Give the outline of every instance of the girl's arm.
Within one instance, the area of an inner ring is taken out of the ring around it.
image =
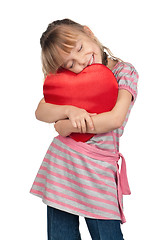
[[[96,115],[95,113],[89,113],[84,109],[80,108],[70,105],[60,105],[50,104],[45,102],[44,98],[43,98],[38,105],[38,106],[35,112],[35,115],[38,120],[43,121],[49,123],[53,123],[59,120],[61,120],[69,118],[69,119],[74,127],[82,128],[86,128],[86,122],[89,127],[89,128],[93,130],[94,129],[93,122],[92,118],[90,117]]]
[[[105,112],[91,117],[93,121],[94,126],[94,130],[91,130],[89,126],[86,123],[87,127],[87,128],[85,132],[78,128],[73,127],[69,119],[65,120],[58,121],[54,126],[56,130],[59,134],[63,136],[67,136],[71,134],[69,133],[76,132],[83,133],[87,132],[88,133],[92,133],[96,134],[105,133],[121,127],[126,117],[130,104],[132,100],[132,95],[129,91],[122,89],[118,91],[118,98],[115,107],[109,112]]]
[[[105,133],[121,127],[123,124],[125,119],[128,112],[128,110],[132,100],[132,95],[129,91],[122,89],[120,90],[119,91],[117,101],[115,107],[109,112],[102,113],[97,115],[97,116],[92,117],[95,128],[95,129],[93,132],[87,125],[87,133]]]
[[[49,123],[53,123],[61,119],[65,119],[67,118],[66,111],[66,106],[62,105],[56,105],[50,104],[45,102],[44,97],[39,103],[37,108],[35,112],[35,115],[38,120],[43,121]]]

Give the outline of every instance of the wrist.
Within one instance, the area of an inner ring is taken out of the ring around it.
[[[68,119],[66,119],[65,122],[65,126],[68,130],[68,131],[70,134],[74,132],[75,133],[79,133],[80,132],[79,128],[73,126],[70,120]]]
[[[70,111],[70,110],[72,106],[68,105],[63,105],[64,115],[65,113],[66,118],[68,118]]]

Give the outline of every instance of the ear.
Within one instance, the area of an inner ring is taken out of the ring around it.
[[[88,26],[84,26],[84,30],[86,33],[87,34],[92,37],[94,37],[94,34],[93,33]]]

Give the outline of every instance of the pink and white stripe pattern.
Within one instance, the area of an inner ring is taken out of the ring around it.
[[[120,215],[118,203],[117,188],[115,179],[116,173],[116,163],[111,164],[101,160],[101,161],[94,159],[89,156],[80,153],[68,147],[62,141],[62,136],[59,140],[56,136],[50,146],[42,163],[32,187],[31,192],[32,193],[42,198],[45,203],[59,209],[84,216],[103,219],[120,219]]]
[[[90,146],[85,143],[76,142],[72,139],[58,136],[50,146],[43,161],[32,187],[31,192],[32,193],[42,198],[44,203],[69,212],[92,218],[105,219],[120,219],[125,223],[125,218],[122,209],[122,194],[130,194],[130,190],[127,182],[123,182],[123,190],[122,187],[122,178],[120,179],[117,163],[119,159],[119,155],[110,153],[109,151],[104,151],[99,149],[94,146]],[[69,145],[69,150],[65,147]],[[59,142],[61,146],[59,148]],[[125,176],[127,181],[126,174]]]
[[[139,76],[132,64],[123,62],[119,62],[113,69],[112,71],[117,80],[119,88],[120,89],[124,89],[130,92],[132,95],[133,100],[129,108],[127,115],[123,124],[121,127],[113,131],[108,133],[98,134],[93,137],[88,141],[87,140],[87,144],[94,145],[101,149],[110,151],[115,153],[117,149],[119,152],[119,141],[121,136],[122,136],[132,108],[136,99],[137,95],[137,85]],[[115,142],[114,140],[115,137]]]
[[[55,208],[78,215],[91,218],[102,219],[116,219],[125,222],[125,218],[122,211],[122,194],[130,194],[129,187],[124,193],[121,189],[117,161],[119,159],[112,157],[118,152],[119,146],[119,139],[122,134],[130,112],[136,98],[137,92],[136,85],[138,77],[137,73],[131,64],[123,63],[118,63],[113,70],[119,85],[119,88],[123,88],[131,92],[133,97],[133,100],[123,126],[119,129],[105,134],[97,134],[86,143],[76,142],[72,139],[68,137],[64,138],[60,136],[54,138],[45,156],[31,189],[31,193],[42,198],[44,203]],[[125,175],[122,175],[121,179],[125,179]]]

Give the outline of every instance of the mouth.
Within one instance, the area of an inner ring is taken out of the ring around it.
[[[90,59],[87,66],[92,65],[94,62],[94,54],[93,54]]]

